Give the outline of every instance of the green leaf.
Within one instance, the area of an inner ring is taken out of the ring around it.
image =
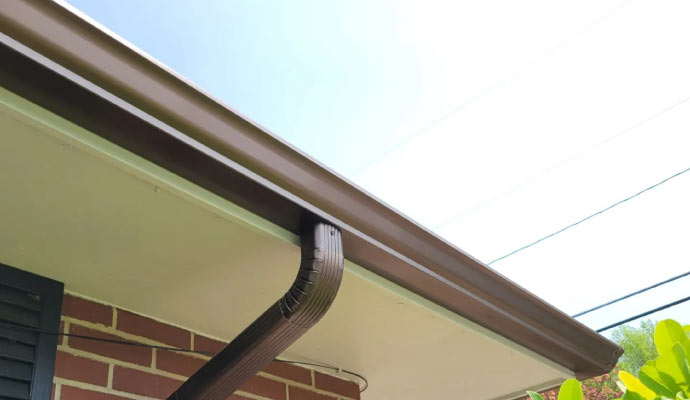
[[[652,400],[656,398],[657,394],[643,383],[638,378],[633,375],[629,373],[624,371],[619,371],[619,377],[624,385],[626,391],[634,392],[638,394],[643,398],[648,400]]]
[[[659,322],[656,327],[654,333],[654,341],[658,354],[662,355],[670,350],[675,343],[680,343],[686,350],[690,349],[690,343],[683,327],[678,322],[668,319]]]
[[[639,380],[658,395],[668,398],[673,398],[675,393],[680,390],[680,387],[672,381],[671,383],[667,384],[653,365],[648,365],[649,363],[640,369],[638,376]]]
[[[527,393],[529,396],[531,400],[543,400],[543,397],[538,393],[531,391],[527,391]]]
[[[652,390],[646,386],[639,380],[633,375],[629,373],[624,371],[619,371],[619,377],[624,384],[626,388],[626,392],[630,391],[638,394],[642,397],[647,400],[651,400],[655,399],[656,395]]]
[[[580,384],[577,380],[573,379],[568,379],[560,387],[558,395],[557,400],[583,400],[583,394],[582,389]]]
[[[685,348],[678,343],[676,343],[671,350],[673,354],[678,367],[681,372],[683,376],[683,383],[687,386],[690,382],[690,369],[688,365],[687,354]]]
[[[676,400],[688,400],[684,395],[682,391],[681,393],[680,390],[676,395]]]
[[[660,355],[656,360],[656,368],[664,382],[667,383],[671,380],[677,384],[680,385],[686,382],[685,375],[683,372],[683,364],[686,364],[684,356],[681,352],[683,350],[678,350],[681,346],[677,343],[666,352]],[[674,398],[677,391],[674,391]]]
[[[635,392],[630,391],[626,391],[623,396],[622,399],[623,400],[646,400],[642,396]]]

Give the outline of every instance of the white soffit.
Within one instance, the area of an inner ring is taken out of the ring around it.
[[[296,274],[299,261],[298,237],[0,88],[0,262],[64,282],[68,290],[215,337],[230,340],[284,293]],[[363,399],[493,399],[513,397],[526,389],[551,386],[571,374],[547,360],[373,274],[348,262],[340,293],[324,319],[282,355],[289,358],[326,363],[363,374],[371,384]]]

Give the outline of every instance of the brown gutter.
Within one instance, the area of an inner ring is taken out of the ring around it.
[[[59,74],[109,102],[102,108],[116,107],[138,117],[116,120],[108,113],[98,114],[102,121],[96,121],[83,110],[98,107],[99,101],[87,102],[84,89],[73,88],[75,103],[70,115],[68,99],[50,99],[64,94],[29,81],[40,79],[19,68],[7,72],[3,85],[14,85],[16,91],[32,92],[36,102],[79,123],[93,124],[92,130],[114,142],[294,232],[303,216],[315,217],[338,226],[342,232],[345,257],[352,261],[573,371],[580,377],[598,375],[611,369],[621,352],[620,348],[415,223],[404,217],[280,140],[243,119],[235,113],[145,57],[53,2],[0,2],[0,31],[69,70]],[[214,155],[197,145],[174,138],[180,132],[220,154]],[[124,120],[133,127],[148,124],[149,128],[123,129]],[[88,80],[83,82],[71,73]],[[46,79],[58,79],[44,74]]]

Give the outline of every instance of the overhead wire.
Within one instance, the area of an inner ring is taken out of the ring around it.
[[[545,176],[569,163],[610,142],[622,136],[671,111],[689,101],[690,97],[686,97],[674,103],[622,130],[586,148],[578,153],[571,156],[523,180],[501,192],[486,201],[479,203],[452,216],[435,225],[433,229],[438,230],[479,209],[495,201],[500,198],[512,193]]]
[[[96,341],[122,345],[151,348],[152,349],[163,350],[196,354],[212,357],[218,353],[176,347],[155,345],[126,340],[110,339],[86,335],[51,331],[28,327],[21,325],[0,321],[0,325],[8,328],[29,331],[36,333],[54,336],[74,337],[80,339]],[[356,372],[326,364],[307,362],[285,359],[274,359],[275,362],[286,363],[297,365],[309,366],[327,369],[355,377],[360,381],[358,384],[360,393],[365,391],[369,385],[368,380],[362,375]]]
[[[589,313],[603,308],[653,289],[673,282],[679,279],[686,277],[690,275],[690,271],[688,271],[669,278],[646,287],[627,294],[578,313],[572,315],[573,319]],[[663,310],[683,303],[690,300],[690,297],[686,297],[646,311],[605,326],[596,330],[599,333],[619,326],[624,324],[644,317]]]
[[[363,164],[351,173],[353,177],[375,163],[382,158],[396,150],[413,139],[428,131],[433,127],[470,105],[485,95],[491,92],[514,77],[519,75],[522,71],[539,62],[579,36],[591,29],[623,8],[634,0],[628,0],[604,14],[586,26],[555,45],[539,56],[514,70],[494,84],[482,90],[471,98],[417,131]]]
[[[553,232],[532,242],[507,253],[487,263],[487,265],[491,265],[530,248],[546,240],[566,231],[587,221],[612,209],[637,197],[660,186],[669,181],[690,171],[690,167],[689,167],[666,178],[656,183],[641,190],[636,193],[621,200],[590,215]]]
[[[642,318],[649,315],[666,309],[686,302],[690,300],[690,296],[683,298],[666,304],[641,313],[603,327],[596,330],[596,332],[600,333],[605,331],[619,326],[632,321]]]
[[[690,270],[681,274],[672,277],[665,280],[646,287],[609,301],[596,306],[591,308],[577,313],[572,315],[573,319],[608,306],[629,298],[643,293],[647,291],[664,285],[672,282],[679,279],[690,275]]]

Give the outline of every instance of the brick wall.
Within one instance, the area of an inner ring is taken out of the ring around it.
[[[53,400],[93,400],[164,399],[189,376],[209,359],[200,355],[109,343],[63,336],[59,339],[53,390]],[[64,300],[60,328],[61,332],[175,347],[214,352],[222,348],[224,343],[114,307],[66,294]],[[340,378],[290,364],[273,362],[249,381],[228,400],[347,400],[360,398],[357,384]]]

